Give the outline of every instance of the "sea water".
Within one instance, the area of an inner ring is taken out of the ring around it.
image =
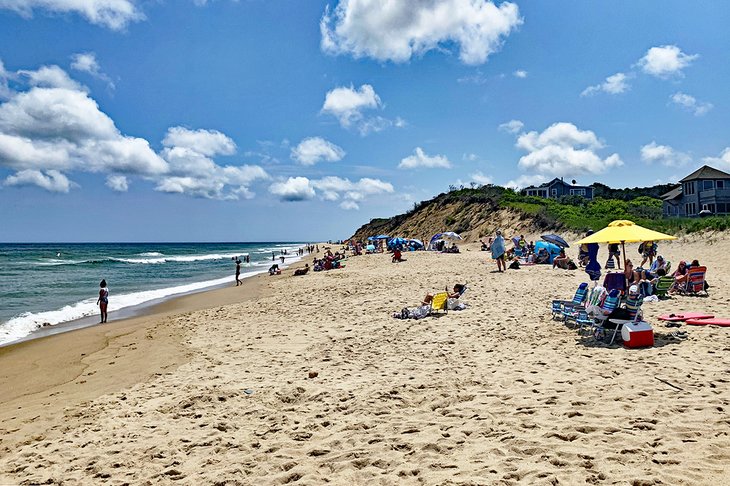
[[[280,256],[285,256],[285,265],[298,260],[297,250],[304,247],[305,243],[200,243],[38,244],[0,244],[0,345],[25,338],[38,329],[98,314],[97,301],[100,281],[105,278],[110,292],[108,309],[110,313],[174,296],[223,285],[235,285],[235,257],[250,256],[250,263],[241,263],[241,276],[245,277],[264,272],[274,263],[281,264]]]

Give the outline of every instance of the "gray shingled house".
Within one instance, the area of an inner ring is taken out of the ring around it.
[[[681,180],[678,187],[662,196],[663,204],[663,215],[670,217],[694,217],[699,215],[700,211],[705,210],[714,215],[730,214],[730,174],[705,165]]]
[[[582,186],[566,183],[562,178],[556,178],[551,181],[545,183],[538,186],[531,186],[524,188],[521,192],[523,195],[557,199],[563,196],[572,195],[582,196],[587,199],[593,199],[593,186]]]

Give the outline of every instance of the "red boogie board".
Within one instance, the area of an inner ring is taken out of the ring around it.
[[[697,320],[701,320],[705,319],[714,318],[714,315],[698,312],[686,312],[684,313],[679,313],[659,316],[658,319],[664,321],[676,322],[679,321],[685,321],[689,319]]]
[[[726,327],[730,327],[730,319],[722,318],[710,318],[706,319],[688,319],[685,324],[692,325],[712,325]]]

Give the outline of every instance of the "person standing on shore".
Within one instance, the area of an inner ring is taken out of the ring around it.
[[[239,277],[240,275],[241,267],[241,263],[240,259],[237,258],[235,264],[236,262],[236,269],[235,273],[236,285],[237,286],[241,285],[242,283]]]
[[[109,290],[106,283],[105,279],[101,279],[100,286],[99,297],[97,301],[97,305],[99,305],[100,309],[101,318],[100,323],[107,323],[107,314],[108,302]]]

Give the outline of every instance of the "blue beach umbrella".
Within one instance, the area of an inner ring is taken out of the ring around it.
[[[546,241],[550,243],[552,243],[562,248],[568,248],[569,244],[561,237],[557,235],[553,234],[549,234],[545,235],[542,235],[541,238]]]

